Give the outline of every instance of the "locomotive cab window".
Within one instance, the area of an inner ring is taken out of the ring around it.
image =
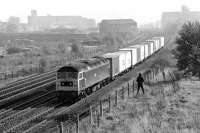
[[[78,73],[74,72],[67,72],[67,78],[77,79],[78,75]]]

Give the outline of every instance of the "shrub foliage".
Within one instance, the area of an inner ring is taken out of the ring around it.
[[[189,22],[185,24],[184,24],[182,28],[179,33],[179,35],[176,40],[177,46],[175,54],[175,58],[177,59],[177,66],[179,70],[183,70],[186,73],[190,73],[195,76],[198,76],[200,79],[200,22]]]

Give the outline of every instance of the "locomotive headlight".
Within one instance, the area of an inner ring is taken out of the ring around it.
[[[73,86],[73,82],[71,81],[64,81],[60,83],[62,85],[60,86],[65,86],[72,87]]]

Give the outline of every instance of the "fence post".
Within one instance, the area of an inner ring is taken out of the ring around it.
[[[92,107],[90,105],[90,121],[91,127],[93,124],[93,118]]]
[[[117,107],[118,103],[118,91],[116,89],[115,94],[115,104]]]
[[[122,98],[124,101],[124,86],[122,86]]]
[[[129,80],[127,84],[128,94],[128,98],[130,95],[130,91],[129,84]]]
[[[76,117],[76,133],[79,133],[79,114],[77,114]]]
[[[109,108],[108,106],[109,109],[109,113],[111,110],[111,96],[109,94],[108,98],[108,102]]]
[[[59,121],[61,122],[58,122],[59,129],[59,133],[64,133],[64,129],[63,122]]]
[[[134,84],[134,79],[132,85],[133,93],[134,95],[134,89],[135,85]]]
[[[100,112],[100,116],[103,117],[103,112],[102,101],[100,99],[100,107],[99,105]]]
[[[97,125],[99,128],[100,124],[100,117],[98,112],[97,114]]]
[[[152,80],[154,80],[154,70],[152,68]]]

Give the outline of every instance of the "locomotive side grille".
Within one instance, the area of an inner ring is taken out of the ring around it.
[[[79,82],[80,88],[84,88],[85,86],[85,79],[81,79],[83,80],[79,80]]]

